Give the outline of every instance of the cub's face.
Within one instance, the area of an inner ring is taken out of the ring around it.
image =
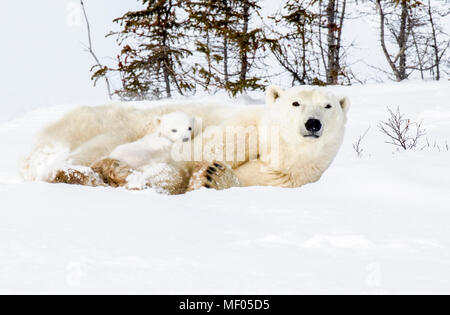
[[[311,141],[317,141],[324,138],[342,134],[346,123],[346,116],[349,106],[349,101],[346,97],[338,98],[332,93],[317,89],[313,90],[305,90],[301,88],[293,88],[285,91],[277,86],[268,87],[266,99],[267,103],[271,108],[271,114],[280,124],[282,137],[288,141],[296,141],[300,142]]]
[[[158,127],[158,131],[160,135],[165,137],[173,142],[188,142],[192,140],[195,135],[195,118],[186,114],[182,112],[175,112],[170,114],[169,114],[162,117],[158,117],[155,119],[155,123]]]

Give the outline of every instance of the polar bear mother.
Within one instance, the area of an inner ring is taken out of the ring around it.
[[[154,118],[176,111],[182,111],[202,120],[202,130],[211,126],[219,126],[224,129],[231,126],[247,128],[254,127],[258,134],[259,148],[268,138],[262,131],[274,126],[279,130],[278,164],[274,166],[270,161],[271,150],[259,151],[252,157],[248,153],[243,161],[203,161],[186,166],[190,183],[186,183],[186,191],[204,187],[222,189],[238,186],[273,186],[291,188],[318,181],[334,159],[342,143],[344,134],[349,101],[346,97],[339,98],[330,92],[320,89],[309,90],[299,87],[284,90],[276,86],[270,86],[266,92],[266,106],[237,107],[209,104],[190,104],[167,106],[144,110],[118,105],[111,105],[99,107],[82,107],[70,113],[43,131],[39,137],[35,147],[25,163],[23,172],[26,179],[53,182],[63,182],[90,185],[101,184],[101,180],[90,167],[95,162],[107,155],[119,145],[136,141],[153,132],[155,128],[152,124]],[[214,143],[214,139],[204,138],[205,147],[213,148],[224,144]]]

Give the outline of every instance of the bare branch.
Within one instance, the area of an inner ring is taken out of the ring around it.
[[[362,147],[362,143],[365,138],[370,130],[370,125],[363,135],[360,136],[358,140],[354,143],[353,142],[353,147],[356,152],[358,158],[360,158],[363,156],[363,152],[364,150]]]
[[[96,67],[101,68],[99,69],[105,68],[105,66],[101,64],[100,60],[98,58],[93,49],[92,41],[90,24],[89,21],[83,0],[80,0],[80,4],[84,15],[87,28],[88,38],[88,43],[87,50],[91,55],[95,61],[96,63]],[[112,100],[112,96],[113,96],[109,79],[106,75],[104,76],[107,88],[109,99]]]
[[[377,10],[379,11],[380,19],[380,39],[383,52],[389,64],[397,79],[400,77],[400,73],[390,55],[387,49],[385,38],[385,19],[386,19],[384,11],[381,2],[381,0],[376,0]]]

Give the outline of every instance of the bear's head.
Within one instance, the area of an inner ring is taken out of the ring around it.
[[[183,112],[174,112],[163,116],[155,118],[155,126],[157,127],[157,131],[159,135],[168,139],[173,142],[187,142],[191,140],[195,137],[196,125],[195,118]]]
[[[344,133],[347,113],[350,105],[348,97],[338,97],[330,92],[323,89],[306,89],[303,87],[296,87],[285,90],[277,86],[270,86],[266,92],[266,102],[269,107],[270,120],[277,123],[280,127],[281,136],[290,143],[299,143],[323,141],[328,142],[327,140],[336,141],[337,138],[342,139]]]

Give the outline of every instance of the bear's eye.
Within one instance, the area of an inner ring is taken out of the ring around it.
[[[331,107],[333,106],[329,104],[324,108],[329,109],[333,108]]]
[[[175,129],[173,129],[172,132],[175,133],[178,131]]]
[[[300,105],[300,103],[298,102],[294,102],[292,105],[295,107],[299,107]]]
[[[189,127],[188,130],[191,131],[192,131],[192,127]]]

